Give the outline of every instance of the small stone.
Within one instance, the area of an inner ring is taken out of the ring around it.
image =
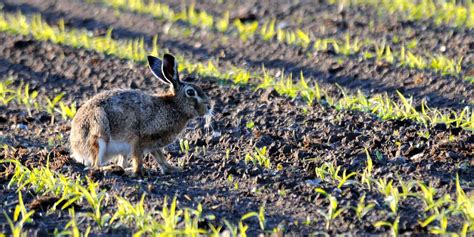
[[[318,178],[316,179],[306,180],[305,183],[311,186],[319,186],[319,185],[322,181],[322,180]]]
[[[446,154],[447,157],[453,159],[458,159],[462,158],[460,155],[453,151],[447,151]]]

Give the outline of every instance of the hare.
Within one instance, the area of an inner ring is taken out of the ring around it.
[[[180,81],[174,56],[165,53],[162,60],[152,56],[148,56],[148,64],[154,76],[164,83],[170,85],[166,93],[150,94],[140,90],[130,89],[121,89],[106,91],[98,94],[81,106],[72,122],[70,137],[70,142],[73,158],[78,162],[93,168],[105,169],[105,164],[121,156],[121,159],[131,157],[132,163],[132,175],[143,175],[142,161],[145,154],[150,152],[157,161],[162,173],[168,173],[180,170],[168,164],[164,157],[162,148],[175,140],[191,119],[213,113],[208,98],[201,88],[195,85]],[[123,164],[116,164],[125,168]]]

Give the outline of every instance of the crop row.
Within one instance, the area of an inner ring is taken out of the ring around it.
[[[334,51],[336,54],[344,56],[356,55],[364,60],[374,59],[396,65],[423,70],[429,69],[442,74],[448,74],[458,76],[462,73],[462,57],[455,59],[447,57],[443,55],[433,55],[428,52],[424,53],[426,56],[409,51],[416,48],[417,42],[413,41],[405,45],[402,44],[397,51],[385,40],[379,41],[367,39],[363,40],[356,38],[351,39],[348,34],[344,40],[333,38],[317,38],[313,34],[302,29],[286,30],[278,27],[278,23],[275,19],[265,22],[242,23],[238,18],[230,23],[229,12],[225,13],[220,17],[215,17],[203,11],[196,11],[193,5],[178,12],[173,11],[168,5],[154,1],[134,0],[101,0],[100,2],[106,5],[114,8],[118,11],[122,10],[131,11],[142,14],[148,14],[160,19],[172,22],[180,21],[186,23],[191,26],[214,30],[214,32],[219,32],[230,35],[235,35],[243,41],[250,39],[259,39],[265,41],[271,41],[275,40],[281,43],[301,47],[307,51],[310,56],[312,51],[326,52],[330,50]],[[474,82],[474,78],[466,76],[466,80]]]
[[[335,166],[331,163],[325,163],[315,169],[316,176],[320,179],[331,184],[338,189],[347,186],[353,185],[362,187],[367,190],[376,192],[383,197],[385,207],[389,209],[389,213],[386,214],[387,218],[393,221],[379,221],[373,224],[377,227],[385,226],[389,228],[393,236],[398,236],[398,224],[400,217],[400,203],[410,198],[415,198],[424,205],[423,216],[418,222],[422,228],[428,227],[431,234],[465,236],[474,231],[474,215],[473,211],[474,199],[468,196],[461,187],[458,176],[455,181],[456,189],[456,197],[454,200],[448,193],[438,197],[439,193],[437,189],[420,181],[412,180],[405,180],[398,176],[395,178],[378,178],[373,177],[373,170],[374,168],[371,156],[366,149],[367,160],[365,168],[361,171],[348,173],[339,166]],[[326,227],[330,225],[334,218],[347,208],[354,210],[356,218],[360,220],[377,206],[382,205],[374,200],[366,200],[366,194],[362,194],[356,207],[339,207],[337,199],[321,188],[316,188],[315,191],[325,196],[329,199],[329,205],[326,211],[319,211],[326,220]],[[448,223],[449,219],[460,215],[464,220],[458,234],[448,231]]]
[[[213,77],[223,80],[229,80],[236,84],[252,84],[255,88],[274,89],[280,94],[292,98],[302,98],[310,107],[316,102],[321,102],[339,109],[353,109],[373,113],[383,119],[410,119],[426,125],[434,125],[440,123],[455,127],[462,127],[470,130],[474,130],[474,117],[471,110],[468,106],[460,112],[452,111],[445,113],[433,108],[429,108],[426,102],[422,102],[422,107],[419,112],[413,104],[413,100],[398,93],[400,102],[393,101],[386,95],[376,95],[369,98],[360,92],[355,95],[350,95],[341,89],[343,97],[338,99],[332,97],[316,83],[312,86],[308,85],[301,73],[299,82],[295,83],[291,74],[281,74],[277,77],[268,73],[264,68],[259,72],[252,73],[243,68],[232,66],[223,72],[216,67],[217,63],[211,60],[204,63],[193,63],[186,59],[178,56],[178,60],[180,63],[179,70],[196,73],[202,76]],[[12,15],[8,14],[0,15],[0,32],[6,32],[14,34],[30,35],[37,40],[49,40],[55,43],[86,48],[134,61],[144,63],[148,51],[143,39],[120,41],[112,39],[110,29],[106,36],[93,36],[86,31],[64,28],[64,22],[60,21],[58,26],[51,26],[44,22],[39,15],[34,16],[30,22],[21,13]],[[159,51],[166,51],[157,47],[155,39],[149,48],[152,55],[158,55]]]
[[[446,0],[422,0],[418,1],[406,0],[398,0],[394,1],[390,0],[380,0],[376,1],[370,0],[329,0],[333,4],[338,4],[350,6],[366,5],[377,9],[381,15],[390,14],[399,14],[405,20],[415,21],[422,20],[429,20],[438,25],[442,24],[455,27],[459,27],[474,28],[474,3],[470,0],[462,1],[464,4],[456,4],[456,1]]]
[[[34,90],[30,90],[29,84],[22,83],[17,87],[13,87],[11,84],[13,79],[8,79],[0,82],[0,104],[5,106],[9,106],[9,104],[14,103],[18,106],[23,106],[27,111],[30,117],[33,110],[40,111],[46,111],[51,117],[51,123],[52,125],[55,121],[56,114],[59,114],[65,120],[73,118],[76,112],[76,102],[69,105],[61,101],[66,93],[59,93],[49,98],[47,95],[41,95],[38,91]]]
[[[16,187],[19,202],[15,209],[11,218],[5,213],[13,236],[17,237],[24,236],[23,230],[24,224],[32,222],[34,211],[28,211],[23,201],[21,191],[31,190],[40,195],[47,195],[59,198],[46,213],[50,214],[58,210],[68,210],[71,218],[63,230],[55,230],[55,235],[88,236],[91,231],[91,225],[84,231],[79,231],[74,206],[82,205],[88,207],[89,212],[81,212],[80,215],[92,220],[100,230],[111,225],[111,227],[125,225],[137,231],[134,236],[151,235],[155,236],[159,234],[172,236],[181,235],[197,236],[202,234],[218,236],[223,226],[215,226],[210,223],[206,230],[198,226],[198,222],[215,219],[214,215],[203,215],[203,209],[200,203],[196,210],[187,208],[178,210],[175,197],[168,205],[167,197],[161,210],[146,210],[144,193],[139,203],[134,205],[124,197],[116,196],[112,197],[108,196],[106,190],[99,189],[99,184],[88,178],[85,179],[81,177],[71,178],[55,172],[50,169],[48,163],[46,167],[29,169],[13,159],[7,159],[0,162],[5,165],[12,165],[14,172],[7,188]],[[255,216],[261,224],[261,228],[265,228],[265,216],[264,211],[262,207],[259,212],[251,212],[243,215],[238,225],[234,225],[227,221],[223,221],[227,227],[235,236],[239,235],[244,236],[248,228],[244,221]],[[103,210],[113,199],[117,205],[113,213],[108,213]],[[5,154],[14,153],[14,148],[4,146]],[[184,227],[177,224],[183,219]]]
[[[325,231],[335,228],[332,224],[342,212],[354,212],[354,219],[365,220],[365,216],[374,211],[383,209],[386,214],[386,219],[372,223],[375,227],[382,228],[388,227],[393,236],[398,236],[398,224],[400,217],[400,206],[403,201],[418,202],[423,210],[418,221],[421,228],[427,228],[433,234],[466,236],[474,231],[474,199],[468,196],[462,188],[458,176],[455,181],[455,196],[444,193],[432,186],[416,180],[405,180],[401,177],[393,178],[376,178],[373,174],[374,168],[370,154],[366,150],[367,156],[366,167],[358,173],[354,172],[348,173],[339,166],[335,166],[331,163],[325,163],[315,169],[316,176],[330,187],[325,190],[320,187],[315,188],[314,192],[319,194],[326,200],[327,206],[318,209],[318,216],[325,220]],[[145,234],[158,233],[168,235],[189,235],[196,236],[202,234],[217,236],[224,226],[215,226],[209,223],[207,229],[198,227],[198,222],[215,220],[214,215],[204,215],[202,205],[197,205],[197,209],[177,209],[176,198],[168,205],[166,197],[161,211],[147,210],[145,203],[145,193],[136,205],[121,196],[108,197],[105,190],[99,189],[97,183],[87,178],[78,177],[74,179],[51,171],[47,163],[46,167],[29,169],[21,165],[18,161],[8,159],[0,163],[13,165],[13,173],[7,188],[15,187],[19,197],[19,203],[16,207],[12,218],[5,214],[9,221],[11,230],[14,236],[21,236],[23,225],[32,221],[33,211],[28,211],[22,200],[21,191],[30,190],[41,195],[53,196],[59,198],[48,211],[48,215],[59,209],[64,210],[68,209],[72,220],[66,225],[65,230],[56,233],[69,234],[78,232],[78,228],[73,207],[79,205],[88,206],[90,211],[80,214],[93,221],[99,229],[123,225],[133,228],[138,236]],[[270,230],[266,230],[265,210],[262,206],[258,212],[251,212],[243,215],[238,225],[233,225],[224,220],[226,229],[230,231],[233,236],[244,236],[248,227],[244,222],[247,218],[256,218],[262,231],[280,232],[285,230],[277,228]],[[330,190],[341,189],[349,186],[356,186],[364,190],[356,206],[342,206],[339,202],[343,197],[335,198]],[[112,213],[103,210],[110,203],[116,203],[117,207]],[[312,225],[318,218],[308,216],[303,224]],[[4,146],[6,157],[15,153],[14,148]],[[91,227],[87,227],[86,235],[91,231]],[[178,225],[178,220],[183,220],[184,224]],[[377,201],[378,197],[382,197],[384,202]]]

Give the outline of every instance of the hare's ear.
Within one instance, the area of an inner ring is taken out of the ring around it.
[[[178,71],[177,69],[178,67],[174,56],[170,54],[164,54],[163,58],[162,69],[162,73],[168,81],[170,81],[176,90],[179,87],[180,83]]]
[[[153,56],[149,56],[147,57],[149,66],[153,75],[164,83],[167,84],[172,84],[171,81],[167,80],[167,78],[163,75],[162,70],[162,62],[160,59]]]

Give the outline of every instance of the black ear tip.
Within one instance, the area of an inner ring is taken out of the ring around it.
[[[148,54],[147,59],[149,63],[154,62],[157,58],[153,56],[149,55]]]
[[[147,58],[149,61],[153,60],[157,57],[151,56],[153,55],[148,55]]]
[[[170,59],[174,60],[175,58],[172,54],[166,53],[165,53],[163,57],[165,59]]]

